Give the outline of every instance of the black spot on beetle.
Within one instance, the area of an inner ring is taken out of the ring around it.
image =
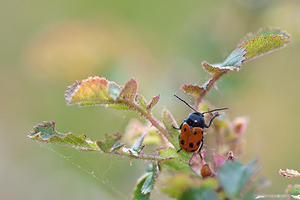
[[[189,147],[192,148],[194,147],[194,145],[191,141],[191,143],[189,143]]]
[[[180,141],[181,145],[184,145],[185,141],[184,143],[184,140],[182,140]]]
[[[184,132],[188,131],[186,130],[188,129],[184,128]]]
[[[197,142],[197,146],[199,146],[201,141],[200,140]]]
[[[197,150],[193,149],[195,150],[191,150],[191,152],[195,152]]]
[[[195,131],[192,133],[195,135],[197,135],[197,132]]]

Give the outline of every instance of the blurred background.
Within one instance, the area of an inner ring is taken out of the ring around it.
[[[300,129],[298,122],[300,110],[300,67],[300,1],[294,0],[281,1],[270,0],[177,1],[171,0],[159,1],[121,0],[109,1],[31,0],[27,1],[16,0],[12,1],[1,1],[0,16],[1,29],[0,36],[0,135],[0,189],[1,199],[130,199],[136,180],[145,170],[147,163],[133,160],[132,167],[128,159],[118,158],[97,153],[88,153],[64,147],[36,143],[26,138],[33,126],[44,121],[55,120],[57,131],[65,133],[72,131],[77,134],[85,134],[93,140],[102,140],[105,133],[123,132],[131,118],[141,119],[139,114],[106,109],[102,107],[87,107],[67,106],[64,100],[64,90],[76,80],[81,80],[94,75],[103,76],[122,85],[132,77],[138,78],[139,92],[149,100],[153,95],[161,94],[161,99],[153,113],[160,119],[162,109],[166,108],[171,111],[179,124],[186,117],[190,110],[171,95],[177,94],[191,103],[193,99],[184,94],[180,88],[183,83],[202,85],[210,76],[200,67],[203,60],[213,63],[222,62],[246,34],[266,26],[279,27],[291,34],[291,42],[283,49],[246,63],[239,72],[231,72],[218,81],[218,90],[212,89],[206,98],[217,107],[225,106],[230,108],[226,114],[231,119],[240,116],[248,116],[250,120],[245,137],[247,142],[241,159],[244,164],[257,157],[262,168],[259,174],[269,179],[272,184],[260,193],[265,194],[282,194],[288,184],[299,183],[299,179],[285,179],[278,174],[279,169],[293,168],[300,171],[299,149]],[[154,190],[153,199],[166,198],[159,190]],[[214,138],[207,136],[207,140]]]

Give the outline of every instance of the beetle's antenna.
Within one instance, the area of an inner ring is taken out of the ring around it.
[[[201,114],[209,113],[222,110],[229,109],[227,108],[220,108],[216,109],[204,112]]]
[[[185,101],[176,95],[175,94],[173,95],[184,103],[190,108],[195,111],[197,112],[199,112],[195,109]]]

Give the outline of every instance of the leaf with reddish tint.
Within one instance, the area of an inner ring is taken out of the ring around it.
[[[223,75],[229,71],[238,70],[243,64],[245,62],[256,57],[260,56],[273,51],[280,48],[284,47],[289,41],[289,35],[285,32],[279,29],[265,28],[266,29],[261,29],[255,33],[248,34],[240,44],[238,45],[236,49],[232,51],[228,57],[221,63],[214,64],[210,64],[207,62],[202,62],[202,66],[207,72],[211,74],[211,78],[202,86],[190,85],[183,85],[182,89],[184,92],[194,96],[196,103],[199,103],[210,89],[214,86],[216,81]]]
[[[203,178],[207,178],[212,176],[213,175],[213,171],[211,169],[208,164],[204,164],[202,168],[201,169],[201,175]]]
[[[232,71],[236,69],[236,68],[232,66],[231,66],[222,67],[218,66],[222,64],[215,64],[213,65],[208,63],[204,61],[203,63],[202,61],[202,65],[205,70],[213,76],[215,76],[220,73],[224,73],[228,71]]]
[[[258,31],[250,33],[245,36],[242,41],[246,41],[253,38],[258,37],[262,35],[266,36],[273,35],[277,35],[281,34],[287,36],[288,38],[288,34],[286,32],[282,32],[280,28],[275,28],[267,27],[265,28],[259,29]]]
[[[239,69],[239,68],[243,63],[246,59],[245,54],[246,54],[245,50],[241,48],[237,48],[227,57],[223,63],[211,64],[208,63],[204,61],[202,64],[203,68],[214,77],[218,80],[220,76],[224,74],[228,71],[231,71]]]
[[[125,85],[123,89],[120,94],[120,97],[123,97],[125,100],[130,101],[134,101],[137,94],[137,91],[138,87],[136,79],[132,78],[130,78],[132,79],[128,81]]]
[[[203,161],[198,153],[194,153],[191,157],[189,163],[189,165],[192,171],[196,172],[194,173],[200,176],[201,174],[201,169],[203,166],[205,162],[204,163],[204,159]]]
[[[68,104],[78,104],[82,106],[84,105],[105,104],[109,104],[114,103],[114,100],[109,92],[109,85],[115,85],[112,87],[116,88],[116,84],[112,82],[107,81],[104,77],[100,77],[94,76],[96,77],[90,77],[87,79],[81,81],[77,81],[74,85],[69,86],[69,88],[66,92],[65,98]],[[114,94],[111,95],[114,96]]]
[[[152,110],[152,109],[158,102],[160,98],[160,95],[156,95],[158,96],[153,97],[151,101],[151,103],[150,101],[147,105],[147,110]]]
[[[77,104],[80,106],[85,106],[102,105],[111,108],[127,110],[135,110],[139,112],[144,116],[146,112],[150,113],[153,108],[157,103],[159,99],[159,95],[153,98],[151,102],[148,105],[145,100],[142,96],[137,93],[138,85],[136,79],[132,78],[126,83],[124,87],[120,86],[114,82],[106,80],[104,77],[93,76],[81,81],[76,81],[76,83],[68,87],[68,89],[65,93],[65,99],[69,105],[73,104]]]
[[[244,133],[246,130],[248,123],[249,120],[248,117],[238,117],[234,119],[233,125],[234,133],[239,137],[237,138],[241,138]]]
[[[181,88],[185,93],[195,96],[195,97],[200,96],[205,93],[205,88],[195,85],[188,85],[184,84]]]
[[[292,199],[300,200],[300,195],[291,195]]]
[[[223,156],[218,154],[213,154],[214,158],[215,168],[218,170],[222,164],[223,165],[225,163],[227,159]]]
[[[287,169],[284,171],[280,169],[279,173],[283,176],[289,178],[299,177],[300,175],[300,173],[298,171],[291,169]]]
[[[220,76],[220,74],[222,74],[228,71],[232,71],[238,69],[238,67],[240,67],[245,60],[246,59],[245,54],[247,53],[243,50],[245,49],[235,49],[225,60],[223,63],[215,64],[210,64],[206,62],[202,62],[202,65],[204,69],[208,72],[214,77]]]
[[[122,136],[120,133],[115,133],[111,134],[105,134],[105,138],[104,141],[97,141],[97,143],[96,143],[100,149],[104,152],[108,153],[111,152],[117,148],[117,149],[124,145],[120,145],[119,142]]]
[[[52,144],[65,145],[79,149],[86,150],[94,150],[98,151],[100,150],[96,143],[97,142],[92,141],[84,135],[78,135],[71,133],[66,134],[60,133],[55,130],[55,122],[53,121],[51,122],[44,122],[43,124],[39,124],[33,128],[33,131],[29,133],[28,138],[34,140],[41,142],[50,143]]]
[[[69,89],[65,91],[65,99],[67,103],[70,102],[71,102],[73,95],[78,86],[82,84],[81,83],[80,81],[76,81],[76,82],[67,88]]]
[[[278,28],[263,28],[265,29],[261,29],[254,33],[249,34],[245,37],[243,41],[238,47],[238,48],[243,49],[247,52],[246,55],[246,59],[248,60],[267,53],[272,52],[272,51],[277,49],[282,48],[289,42],[289,39],[290,35]]]
[[[126,83],[123,89],[118,85],[115,82],[109,81],[102,77],[95,76],[81,81],[78,81],[74,84],[68,87],[68,89],[65,93],[65,98],[68,104],[77,104],[81,106],[101,105],[105,105],[110,108],[123,109],[128,110],[130,107],[128,102],[133,102],[136,95],[137,89],[137,85],[136,80],[132,78],[131,80]]]

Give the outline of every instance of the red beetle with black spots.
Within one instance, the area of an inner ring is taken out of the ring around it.
[[[173,127],[174,128],[178,130],[182,130],[179,136],[179,144],[181,148],[177,151],[179,153],[182,149],[188,152],[193,152],[197,150],[201,158],[202,159],[203,159],[201,154],[200,152],[203,146],[203,129],[205,128],[209,128],[211,125],[214,119],[220,115],[218,113],[213,116],[210,121],[208,125],[205,124],[204,118],[204,114],[227,109],[229,108],[224,108],[216,109],[209,111],[201,113],[199,112],[187,103],[187,102],[180,98],[176,95],[173,95],[180,100],[193,110],[196,112],[190,114],[184,121],[180,126],[179,128]]]

